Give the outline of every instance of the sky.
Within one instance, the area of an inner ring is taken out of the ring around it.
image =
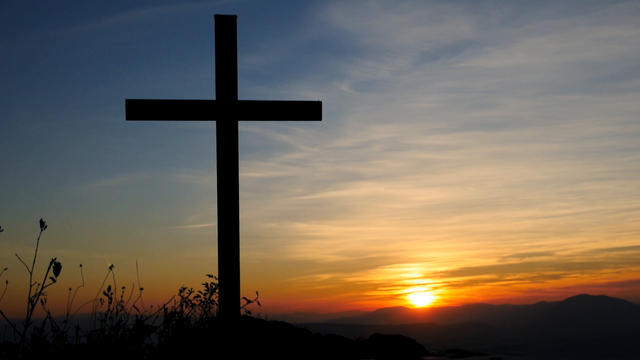
[[[42,217],[48,226],[41,238],[35,274],[41,278],[51,257],[63,265],[58,283],[48,289],[49,306],[58,313],[67,307],[68,288],[80,287],[73,309],[96,297],[106,276],[129,293],[142,286],[145,305],[165,303],[182,286],[199,288],[209,274],[217,274],[215,122],[126,122],[124,99],[215,99],[213,14],[237,14],[239,98],[247,100],[322,100],[322,122],[241,122],[240,127],[240,178],[242,295],[249,297],[259,290],[262,315],[299,311],[328,312],[410,305],[409,294],[425,292],[439,306],[481,302],[500,304],[560,300],[580,293],[603,294],[640,302],[640,7],[639,1],[268,1],[29,1],[3,1],[0,5],[0,224],[1,283],[9,282],[0,307],[7,315],[25,312],[29,274],[14,254],[31,263]]]

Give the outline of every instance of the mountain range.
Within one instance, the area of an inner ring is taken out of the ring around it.
[[[502,354],[503,358],[530,356],[545,358],[640,358],[640,305],[618,298],[582,294],[554,302],[541,302],[529,305],[508,305],[473,304],[461,306],[413,309],[404,307],[383,308],[370,312],[339,313],[314,317],[323,320],[303,321],[314,318],[312,314],[295,314],[277,319],[295,323],[316,333],[332,333],[352,338],[365,338],[374,333],[401,334],[413,338],[430,349],[441,350],[457,347],[494,354]]]

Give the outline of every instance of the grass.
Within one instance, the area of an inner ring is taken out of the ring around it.
[[[46,289],[57,284],[63,265],[55,258],[50,260],[40,283],[35,271],[40,241],[48,225],[40,218],[40,230],[30,266],[16,254],[30,276],[26,313],[22,322],[13,322],[1,310],[2,300],[8,288],[8,280],[0,296],[0,314],[8,324],[13,333],[14,341],[0,341],[0,359],[161,359],[191,357],[246,359],[266,358],[319,360],[324,359],[356,360],[361,359],[420,359],[430,353],[414,340],[398,335],[373,335],[367,339],[351,339],[331,334],[314,334],[310,331],[284,322],[264,319],[252,316],[251,306],[260,304],[258,291],[254,299],[243,297],[244,303],[239,309],[242,313],[237,325],[222,324],[218,317],[218,278],[208,273],[202,289],[181,287],[176,295],[160,306],[145,308],[139,277],[137,289],[118,288],[113,264],[109,266],[108,271],[94,299],[74,308],[74,303],[79,290],[85,286],[82,265],[80,269],[82,284],[69,291],[65,314],[60,317],[54,317],[48,307]],[[87,321],[83,328],[77,318],[79,311],[90,307]],[[36,321],[32,316],[39,305],[44,311],[45,317]],[[0,278],[4,275],[5,269],[0,272]]]
[[[33,258],[30,265],[15,254],[29,274],[29,284],[27,298],[27,309],[23,320],[19,322],[10,320],[0,307],[0,313],[13,333],[14,341],[3,340],[0,345],[0,359],[55,358],[80,358],[111,354],[120,358],[156,358],[160,350],[165,350],[186,334],[209,332],[217,326],[218,300],[218,278],[209,273],[201,291],[182,286],[175,295],[160,307],[146,309],[143,300],[143,288],[139,286],[139,276],[137,290],[128,290],[124,286],[118,289],[113,265],[109,266],[108,271],[95,298],[73,309],[77,293],[85,285],[81,264],[80,269],[82,284],[75,289],[69,288],[65,316],[54,317],[48,307],[46,289],[56,284],[62,270],[62,263],[55,258],[51,259],[40,282],[34,270],[38,259],[38,250],[43,233],[49,226],[41,218],[39,222],[40,230],[36,242]],[[252,315],[251,307],[254,303],[261,307],[257,291],[255,299],[243,298],[244,303],[239,310],[246,316]],[[89,323],[84,328],[74,319],[86,306],[90,307]],[[45,317],[36,322],[32,317],[37,306],[44,310]],[[0,299],[0,305],[10,283],[6,280]],[[0,280],[7,269],[0,271]]]

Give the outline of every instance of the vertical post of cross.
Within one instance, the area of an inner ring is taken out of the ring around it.
[[[238,121],[322,121],[322,103],[318,101],[286,101],[238,100],[237,29],[237,15],[215,15],[215,76],[216,100],[188,100],[130,99],[125,100],[126,116],[127,121],[171,121],[175,120],[216,121],[217,197],[217,205],[219,305],[219,320],[224,322],[225,339],[234,339],[233,334],[240,319],[241,293],[240,282],[240,234]]]
[[[240,288],[240,253],[239,188],[238,121],[236,108],[238,99],[237,40],[237,15],[214,15],[215,29],[215,82],[216,100],[222,108],[220,121],[216,121],[217,199],[217,230],[218,252],[219,302],[219,312],[220,320],[227,322],[232,321],[240,316],[241,297]]]

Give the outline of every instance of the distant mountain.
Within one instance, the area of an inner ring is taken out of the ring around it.
[[[331,323],[357,324],[368,325],[380,325],[403,324],[418,323],[425,322],[425,313],[424,309],[412,309],[405,307],[388,307],[365,313],[357,316],[341,317],[328,320],[324,322]]]
[[[359,310],[352,310],[348,311],[322,314],[320,313],[306,312],[296,312],[284,314],[278,314],[267,316],[270,319],[287,322],[292,324],[307,323],[324,322],[332,319],[339,318],[348,318],[357,317],[368,313],[367,311]]]
[[[537,318],[527,324],[527,328],[521,329],[528,335],[537,334],[543,336],[550,334],[559,335],[569,334],[594,337],[605,336],[624,336],[631,333],[640,333],[640,306],[622,299],[614,298],[602,295],[596,296],[583,294],[568,298],[556,304],[545,311]]]
[[[343,317],[331,319],[324,322],[339,324],[386,325],[394,325],[424,323],[435,323],[443,325],[478,322],[496,326],[510,326],[525,323],[535,318],[555,305],[557,302],[542,302],[532,305],[511,305],[471,304],[462,306],[450,307],[421,308],[413,309],[405,307],[396,307],[384,308],[371,312],[356,316]]]
[[[456,347],[492,353],[533,355],[545,357],[545,355],[594,358],[623,357],[640,358],[640,346],[635,345],[640,337],[640,305],[623,300],[602,295],[597,296],[582,294],[557,302],[541,302],[530,305],[501,305],[475,304],[456,307],[447,307],[427,309],[411,309],[403,307],[385,308],[357,316],[337,318],[321,323],[299,324],[313,332],[333,333],[349,337],[367,337],[374,333],[401,334],[415,339],[429,349],[442,350]]]
[[[640,305],[621,299],[609,297],[604,295],[593,296],[595,295],[580,294],[566,299],[558,303],[545,312],[545,316],[567,320],[578,318],[584,318],[585,316],[594,317],[603,317],[620,320],[632,318],[636,319],[640,319]]]

